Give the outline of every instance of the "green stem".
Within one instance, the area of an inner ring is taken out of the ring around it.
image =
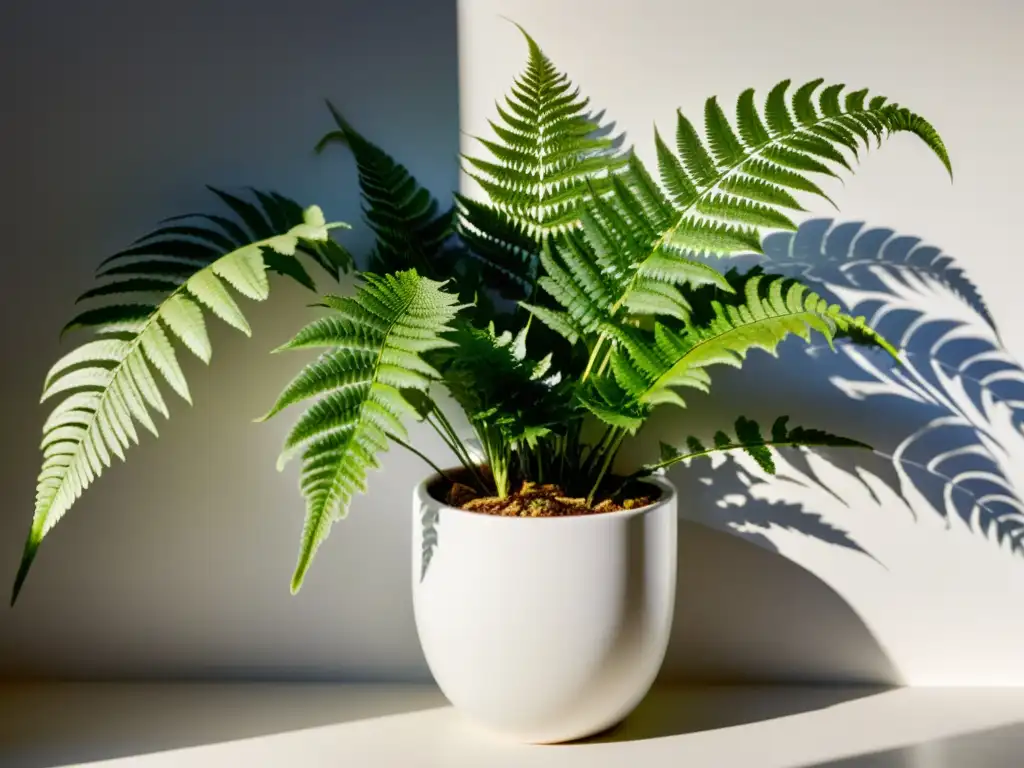
[[[398,444],[411,452],[420,458],[425,462],[440,476],[448,482],[454,484],[454,480],[447,475],[443,470],[424,454],[410,444],[402,440],[393,434],[389,433],[386,435],[390,440]]]
[[[587,499],[587,505],[590,506],[593,502],[595,496],[616,455],[626,435],[625,430],[616,428],[614,437],[611,442],[610,446],[605,450],[601,466],[598,472],[592,488],[588,494]]]
[[[613,432],[614,428],[610,426],[606,426],[605,430],[598,442],[591,446],[589,451],[580,469],[580,474],[584,475],[589,474],[599,455],[603,452]]]
[[[426,420],[435,430],[467,471],[471,474],[479,492],[487,493],[487,485],[484,479],[480,474],[477,467],[456,434],[451,424],[440,409],[435,405],[431,413],[437,418],[436,422],[428,416]]]
[[[587,380],[597,359],[597,358],[606,338],[603,334],[598,339],[592,351],[585,369],[580,380],[581,384]]]

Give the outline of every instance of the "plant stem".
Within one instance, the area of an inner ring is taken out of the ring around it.
[[[589,451],[579,472],[584,475],[590,472],[597,460],[597,456],[602,453],[614,429],[612,426],[606,426],[605,430],[598,442],[591,446]]]
[[[392,441],[398,444],[411,452],[420,458],[425,462],[441,477],[448,482],[454,484],[454,482],[445,472],[423,453],[408,443],[402,440],[393,434],[387,432],[387,437]]]
[[[450,422],[439,407],[435,404],[431,413],[437,418],[436,422],[428,417],[426,421],[432,426],[467,471],[472,475],[478,491],[482,493],[487,493],[487,485],[453,428]]]
[[[585,369],[580,380],[581,384],[587,380],[596,361],[606,338],[602,335],[598,340],[593,350],[592,351]]]
[[[587,506],[591,505],[598,490],[616,455],[626,435],[626,431],[615,427],[615,434],[608,447],[604,452],[602,463],[593,485],[587,497]]]

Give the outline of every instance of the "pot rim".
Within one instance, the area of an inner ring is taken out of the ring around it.
[[[675,486],[663,474],[653,474],[636,480],[656,486],[661,492],[660,498],[652,504],[636,508],[590,514],[563,515],[543,517],[525,517],[484,514],[451,506],[433,497],[428,491],[428,487],[442,478],[440,474],[432,472],[415,487],[415,498],[421,508],[426,504],[449,512],[472,517],[476,519],[534,521],[575,521],[579,524],[597,519],[622,518],[642,515],[674,502],[677,494]],[[445,472],[454,472],[463,467],[444,468]]]

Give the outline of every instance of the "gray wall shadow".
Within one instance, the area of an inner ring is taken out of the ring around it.
[[[182,0],[146,3],[110,0],[100,4],[64,3],[54,24],[55,3],[0,3],[0,88],[5,98],[4,143],[0,151],[5,180],[0,199],[9,239],[3,258],[7,279],[0,289],[0,321],[19,331],[0,335],[0,394],[8,405],[0,415],[0,584],[9,591],[32,515],[40,429],[48,412],[37,404],[45,372],[75,338],[58,347],[57,334],[103,257],[125,246],[165,216],[219,207],[204,183],[235,191],[248,185],[279,191],[354,226],[335,236],[358,255],[368,252],[373,236],[363,224],[353,161],[342,148],[316,157],[313,144],[334,125],[323,101],[327,97],[363,132],[390,150],[428,188],[445,197],[458,185],[459,111],[456,2],[418,3],[407,0],[309,1],[301,11],[269,0]],[[294,468],[280,475],[273,467],[289,417],[277,424],[253,425],[302,363],[300,357],[267,354],[309,320],[315,294],[277,279],[270,302],[242,304],[254,332],[250,340],[211,317],[213,357],[209,367],[181,356],[195,405],[168,400],[172,418],[100,477],[47,539],[17,607],[0,617],[0,677],[213,677],[289,679],[428,679],[415,634],[409,589],[409,522],[406,514],[379,514],[408,508],[409,486],[393,478],[423,475],[420,459],[391,451],[311,574],[300,597],[287,592],[304,515]],[[431,455],[447,455],[430,434],[416,434],[416,441]],[[320,289],[339,291],[323,273],[311,270]]]

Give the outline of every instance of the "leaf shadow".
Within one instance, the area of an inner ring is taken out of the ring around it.
[[[986,302],[963,268],[939,249],[890,229],[828,219],[812,219],[792,233],[776,233],[764,239],[764,257],[741,256],[727,264],[742,269],[758,266],[768,273],[797,278],[825,298],[862,317],[901,350],[902,365],[883,353],[844,340],[833,355],[826,345],[782,344],[777,361],[766,355],[751,356],[745,366],[744,379],[771,381],[771,394],[785,393],[777,407],[801,412],[800,420],[870,443],[876,452],[834,451],[818,454],[874,492],[864,477],[867,471],[910,505],[910,496],[917,496],[949,525],[955,515],[978,534],[1019,552],[1024,548],[1024,505],[1016,488],[1014,468],[1024,457],[1024,368],[1005,350]],[[686,487],[711,483],[700,502],[719,507],[704,522],[774,550],[763,531],[772,526],[794,530],[824,542],[871,555],[851,534],[797,503],[756,501],[748,491],[754,481],[736,461],[729,459],[707,479],[685,467],[674,474]],[[843,505],[844,501],[819,479],[801,451],[786,451],[786,459]],[[727,371],[720,391],[733,403],[743,390]],[[760,411],[773,396],[765,395],[750,407]]]
[[[422,545],[420,582],[422,583],[426,576],[438,544],[438,537],[439,507],[435,505],[423,504],[420,509],[420,516],[422,527]]]

